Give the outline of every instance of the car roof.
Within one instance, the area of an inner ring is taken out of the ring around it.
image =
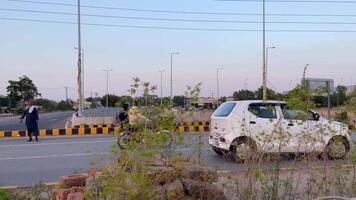
[[[262,103],[277,104],[286,104],[286,102],[285,101],[269,100],[244,100],[242,101],[227,101],[230,102],[235,102],[241,104],[245,104],[258,103]]]

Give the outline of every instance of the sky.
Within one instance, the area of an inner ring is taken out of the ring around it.
[[[204,29],[220,29],[220,31],[134,28],[111,26],[82,25],[82,46],[85,51],[85,96],[96,95],[104,95],[106,91],[106,75],[103,69],[113,69],[109,77],[109,90],[111,94],[126,95],[133,77],[159,85],[160,81],[159,70],[165,70],[163,82],[163,96],[169,96],[170,64],[170,52],[181,52],[173,58],[174,95],[183,95],[187,85],[194,85],[199,82],[203,82],[202,96],[216,96],[216,68],[224,67],[219,73],[220,85],[220,95],[229,96],[235,91],[246,88],[254,91],[262,83],[262,50],[261,15],[186,14],[167,12],[148,12],[117,9],[105,9],[82,7],[82,14],[129,17],[202,20],[219,21],[246,21],[251,23],[236,23],[146,20],[103,17],[82,16],[82,23],[133,26],[166,27]],[[14,80],[23,75],[30,77],[38,87],[43,97],[58,100],[65,99],[65,87],[69,87],[69,98],[76,99],[77,53],[74,48],[77,44],[77,26],[73,24],[35,22],[12,20],[8,19],[27,19],[76,22],[76,16],[47,13],[24,12],[23,10],[69,13],[76,13],[76,7],[31,3],[18,1],[0,0],[0,95],[6,95],[7,80]],[[310,64],[306,77],[321,78],[330,78],[335,80],[335,85],[350,85],[356,83],[356,32],[292,32],[268,31],[266,35],[266,44],[277,48],[269,50],[268,65],[268,87],[280,92],[289,90],[300,81],[305,64]],[[100,7],[216,13],[241,13],[256,14],[261,13],[261,2],[198,0],[81,0],[82,5]],[[350,22],[355,24],[327,24],[267,23],[267,30],[356,30],[356,20],[356,16],[277,16],[267,15],[267,22]],[[327,14],[342,15],[353,14],[356,7],[356,3],[303,3],[267,2],[266,7],[266,14]],[[35,0],[39,2],[47,2],[67,4],[76,4],[77,0]],[[15,9],[23,11],[11,11],[7,9]]]

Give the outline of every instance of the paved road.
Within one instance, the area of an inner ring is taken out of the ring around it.
[[[41,181],[46,182],[50,182],[57,181],[60,176],[70,174],[74,172],[85,172],[91,165],[92,161],[95,161],[93,166],[99,167],[105,165],[110,155],[110,147],[115,141],[113,137],[109,136],[87,136],[83,137],[63,137],[41,138],[40,142],[27,143],[24,138],[0,139],[0,185],[13,185],[28,186],[36,184]],[[201,153],[201,161],[207,164],[211,167],[216,167],[220,170],[242,171],[244,168],[244,164],[237,164],[230,160],[217,155],[213,152],[207,143],[207,134],[200,135],[201,139],[204,143]],[[174,148],[176,151],[188,156],[198,147],[199,139],[199,134],[185,134],[186,145],[181,145]],[[282,160],[282,166],[287,167],[291,165],[291,162],[287,160]],[[271,162],[266,162],[264,166],[267,168],[271,167],[275,164]],[[318,165],[323,164],[323,161],[318,161],[313,164]],[[330,164],[335,164],[336,161],[327,161]],[[303,166],[304,162],[299,162],[298,165]],[[346,161],[338,161],[336,162],[348,162]]]
[[[41,129],[62,128],[64,128],[66,119],[72,116],[73,112],[72,111],[69,111],[65,112],[57,112],[40,114],[40,118],[39,125]],[[19,116],[14,116],[12,117],[6,117],[0,118],[0,130],[6,131],[19,130],[25,130],[26,128],[24,124],[19,123]]]

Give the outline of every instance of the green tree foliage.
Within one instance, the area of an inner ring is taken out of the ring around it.
[[[267,88],[267,99],[270,100],[279,100],[279,96],[274,90]],[[263,99],[263,89],[261,86],[260,89],[259,87],[255,93],[256,99]]]
[[[57,105],[57,110],[63,111],[72,110],[73,108],[73,106],[71,105],[72,104],[66,101],[60,101]]]
[[[120,100],[116,102],[116,107],[121,107],[125,104],[123,103],[128,103],[129,105],[133,105],[134,103],[134,99],[130,96],[122,96],[118,99]]]
[[[108,106],[111,107],[115,107],[117,102],[120,100],[120,97],[116,95],[110,94],[109,95],[106,95],[102,97],[101,102],[102,105],[106,105],[106,97],[108,96]]]
[[[302,88],[304,87],[298,85],[298,86],[289,92],[286,97],[285,100],[287,102],[288,106],[295,109],[299,109],[307,111],[315,106],[313,102],[313,101],[310,100],[310,96],[308,91],[306,88]]]
[[[236,90],[233,94],[234,100],[254,100],[256,99],[255,94],[255,92],[248,90],[240,90],[237,92]]]
[[[346,106],[347,110],[356,114],[356,91],[352,93],[349,98],[347,102],[346,101]]]
[[[184,96],[174,96],[173,99],[173,105],[179,107],[185,107],[186,101],[186,97]]]
[[[11,102],[14,102],[12,106],[15,106],[16,103],[22,100],[33,99],[36,97],[41,96],[41,94],[39,93],[37,88],[31,79],[26,76],[22,76],[21,78],[20,76],[18,81],[9,80],[9,85],[7,88],[8,96],[11,100]]]
[[[4,96],[0,96],[0,107],[7,107],[9,104],[9,98]]]
[[[48,111],[53,111],[57,109],[57,103],[54,101],[46,99],[41,98],[39,99],[34,100],[33,104],[37,106],[41,106],[43,110]]]
[[[332,98],[331,96],[333,106],[337,106],[344,105],[345,103],[348,99],[346,94],[347,88],[344,86],[340,86],[340,85],[336,87],[336,91],[333,93]]]

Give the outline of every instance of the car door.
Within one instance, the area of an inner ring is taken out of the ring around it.
[[[278,136],[278,132],[280,129],[280,117],[277,111],[275,104],[261,103],[253,103],[248,106],[249,116],[249,130],[250,136],[255,140],[259,147],[262,151],[273,152],[278,151],[278,142],[277,140]]]
[[[281,107],[283,114],[282,126],[284,138],[283,139],[283,151],[286,152],[305,152],[308,145],[308,141],[306,136],[308,135],[307,116],[306,112],[296,109],[291,109],[284,105]]]

